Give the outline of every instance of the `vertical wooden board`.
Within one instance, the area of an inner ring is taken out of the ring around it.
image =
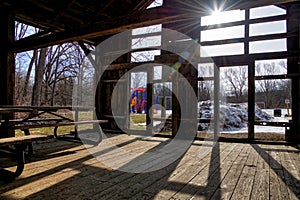
[[[253,140],[254,138],[254,130],[255,112],[255,78],[254,80],[255,72],[255,61],[251,60],[250,62],[249,60],[248,71],[248,110],[248,139]]]
[[[180,112],[180,106],[177,98],[175,94],[175,93],[178,94],[178,75],[175,73],[173,73],[172,78],[172,92],[173,90],[172,97],[172,135],[173,137],[177,134],[179,126]]]
[[[1,48],[0,53],[0,85],[2,90],[5,91],[1,96],[0,99],[0,104],[3,105],[12,105],[14,104],[15,70],[15,66],[14,53],[8,51],[8,45],[14,42],[15,23],[13,14],[7,10],[1,9],[0,12],[0,23],[1,27],[0,32],[0,44]]]
[[[15,24],[14,17],[13,13],[0,7],[0,48],[0,87],[2,92],[0,96],[0,105],[13,105],[15,100],[14,89],[15,91],[15,60],[14,53],[8,51],[8,46],[14,42],[15,30]],[[3,129],[5,130],[1,130],[3,137],[15,136],[15,130],[9,130]],[[14,118],[14,114],[6,114],[1,116],[4,120]]]
[[[153,89],[154,91],[153,84],[154,73],[154,69],[151,65],[151,69],[148,69],[147,74],[147,101],[146,105],[147,109],[146,118],[146,123],[147,127],[146,127],[148,134],[153,134],[153,122],[152,120],[153,116],[153,112],[152,107],[155,103],[153,101]]]
[[[293,36],[287,38],[287,50],[290,52],[298,52],[298,55],[295,55],[295,57],[289,57],[287,63],[287,67],[288,73],[292,73],[299,74],[300,72],[299,59],[300,61],[300,25],[299,27],[300,21],[300,7],[299,3],[297,4],[292,4],[287,7],[287,34],[293,34]],[[287,141],[300,143],[300,134],[299,130],[300,126],[300,92],[299,94],[300,86],[300,80],[299,76],[292,78],[292,114],[293,124],[290,131],[286,133],[286,139]]]

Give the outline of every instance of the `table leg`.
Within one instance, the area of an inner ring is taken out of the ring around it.
[[[16,171],[15,172],[15,177],[17,177],[21,175],[24,169],[25,160],[25,156],[24,151],[27,145],[28,144],[18,144],[20,145],[15,145],[16,151],[17,167]]]

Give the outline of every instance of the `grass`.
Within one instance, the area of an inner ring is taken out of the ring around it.
[[[36,128],[30,129],[30,134],[51,135],[55,134],[54,133],[54,127],[43,127],[39,128]],[[74,131],[74,126],[72,125],[68,126],[60,126],[58,129],[57,134],[59,135],[63,135],[68,134],[73,131]],[[92,120],[93,113],[91,112],[79,112],[78,121]],[[62,112],[64,111],[60,111],[56,113],[70,119],[74,119],[73,115],[74,113],[70,111]],[[85,124],[77,126],[79,131],[80,131],[93,128],[92,127],[92,124]],[[20,136],[24,135],[23,131],[19,130],[16,130],[15,132],[16,136]],[[40,116],[42,117],[49,118],[53,118],[53,115],[49,114],[44,114]],[[27,116],[22,116],[25,117]]]
[[[146,114],[130,114],[130,129],[137,130],[146,130],[146,126],[143,124],[146,123]]]
[[[131,114],[130,117],[132,121],[132,122],[137,124],[138,123],[145,123],[146,121],[146,114]]]

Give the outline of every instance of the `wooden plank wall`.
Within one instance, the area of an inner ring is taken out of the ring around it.
[[[288,59],[288,73],[285,78],[292,78],[292,92],[293,104],[292,108],[293,118],[293,130],[294,134],[290,135],[287,133],[287,140],[292,141],[296,139],[300,142],[299,124],[300,108],[299,97],[300,83],[299,76],[300,72],[299,67],[299,18],[299,3],[293,3],[285,6],[287,10],[287,14],[283,15],[258,19],[250,19],[250,13],[248,8],[246,11],[246,17],[245,21],[220,24],[216,26],[205,26],[197,28],[195,23],[193,27],[188,27],[186,21],[163,24],[163,28],[168,28],[176,30],[189,36],[195,40],[200,41],[201,30],[206,30],[236,26],[241,25],[245,25],[245,37],[232,40],[228,40],[204,42],[200,42],[201,45],[208,45],[229,44],[239,42],[244,43],[244,55],[222,56],[213,57],[213,60],[218,67],[240,66],[244,65],[248,65],[248,81],[249,89],[248,98],[249,116],[248,139],[255,139],[254,129],[255,119],[254,107],[255,103],[255,60]],[[98,113],[102,116],[111,116],[111,98],[112,92],[120,76],[140,63],[130,63],[130,53],[116,60],[105,72],[99,86],[97,98],[100,99],[97,108]],[[249,43],[255,41],[259,41],[275,39],[280,39],[286,37],[288,45],[288,51],[284,52],[249,54]],[[287,20],[287,33],[281,34],[275,34],[260,36],[249,36],[249,28],[250,24],[265,23],[279,20]],[[173,112],[172,117],[173,136],[176,134],[180,123],[180,107],[177,99],[173,94],[172,103]],[[156,57],[155,62],[165,64],[171,66],[178,61],[178,56],[163,50],[161,56]],[[172,77],[172,90],[179,90],[180,83],[177,76]],[[120,100],[128,94],[124,86],[122,90],[118,91],[118,95]],[[271,77],[256,77],[259,79],[279,79],[283,77],[269,76]],[[132,44],[120,44],[120,48],[130,48]],[[196,95],[197,93],[197,80],[191,84],[195,87]],[[210,62],[210,59],[202,59],[201,62]],[[188,63],[181,63],[183,68],[188,66]],[[198,75],[196,73],[193,78],[197,79]],[[150,123],[149,115],[146,122]],[[199,21],[199,17],[193,19]],[[148,107],[152,104],[148,101]],[[128,41],[132,41],[129,37]],[[192,77],[188,77],[190,81]],[[147,86],[151,88],[152,85]]]
[[[113,49],[107,49],[105,54],[103,57],[103,52],[96,52],[96,62],[100,67],[99,71],[102,75],[99,82],[97,83],[96,104],[96,110],[98,118],[103,119],[109,119],[110,121],[109,125],[104,128],[115,129],[119,129],[113,118],[112,107],[119,108],[115,114],[114,112],[115,117],[124,118],[123,126],[126,126],[126,110],[130,103],[125,101],[129,94],[129,78],[120,80],[134,65],[129,64],[131,58],[130,53],[126,53],[114,60],[112,59],[115,55],[121,53],[117,51],[123,50],[125,51],[130,48],[131,43],[130,39],[123,38],[119,41],[114,41],[112,42],[118,46],[109,46]],[[113,93],[115,94],[113,103],[112,101],[112,97]],[[105,66],[110,63],[110,66]],[[101,58],[105,60],[98,60]],[[126,37],[125,33],[123,37]],[[118,87],[116,88],[117,83]]]

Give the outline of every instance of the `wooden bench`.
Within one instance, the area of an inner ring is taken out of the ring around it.
[[[47,140],[48,139],[53,138],[53,136],[45,135],[27,135],[29,136],[12,137],[4,138],[0,138],[0,148],[6,147],[12,145],[14,145],[15,149],[16,159],[17,163],[16,170],[13,172],[3,169],[0,168],[0,180],[7,182],[11,181],[15,178],[21,175],[24,169],[25,160],[24,153],[25,149],[29,143],[31,143],[35,141]]]

